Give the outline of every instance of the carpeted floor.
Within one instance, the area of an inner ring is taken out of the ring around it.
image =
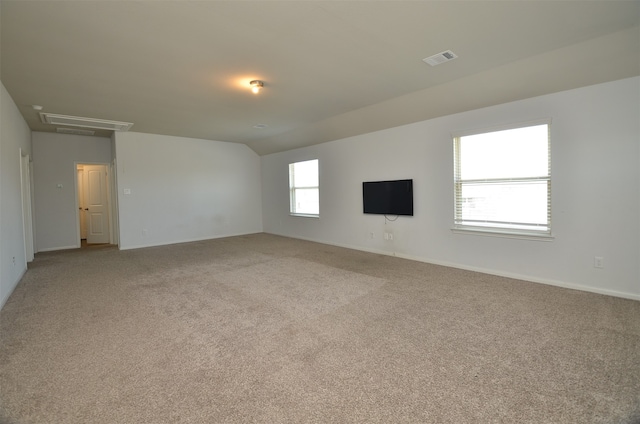
[[[254,235],[127,251],[108,247],[39,254],[0,314],[0,423],[495,423],[640,423],[640,302],[553,287],[264,234]]]

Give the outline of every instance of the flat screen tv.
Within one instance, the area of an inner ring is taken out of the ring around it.
[[[404,215],[413,216],[413,179],[404,179],[406,180],[383,181],[363,182],[363,213],[368,214],[397,215]]]

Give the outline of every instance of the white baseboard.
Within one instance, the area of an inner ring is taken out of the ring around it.
[[[27,270],[27,268],[25,268],[20,274],[16,280],[15,282],[14,280],[13,286],[9,292],[1,299],[0,300],[0,310],[2,309],[21,280],[24,276]]]
[[[634,300],[640,300],[640,295],[593,287],[584,285],[549,279],[514,273],[506,272],[498,270],[475,267],[459,264],[440,261],[429,260],[425,260],[409,257],[405,257],[405,259],[415,260],[428,263],[477,272],[504,277],[536,283],[549,285],[564,288],[623,298]]]
[[[199,238],[185,239],[170,241],[166,241],[158,243],[149,244],[145,244],[125,246],[119,246],[119,250],[130,250],[143,248],[169,245],[186,243],[202,241],[211,240],[222,238],[234,237],[252,234],[258,234],[263,232],[261,231],[257,231],[255,232],[249,232],[226,234],[222,235],[210,236]]]
[[[572,283],[520,274],[485,268],[470,266],[463,264],[442,261],[410,255],[402,254],[363,247],[330,242],[301,237],[294,237],[285,234],[271,233],[271,234],[294,238],[324,244],[388,256],[392,256],[415,261],[454,268],[477,272],[509,278],[535,283],[544,284],[564,288],[588,292],[622,298],[640,301],[640,294],[629,293]]]
[[[65,246],[48,248],[38,249],[38,252],[36,253],[45,252],[62,250],[77,249],[81,247],[82,246],[77,245],[73,245],[71,246]]]

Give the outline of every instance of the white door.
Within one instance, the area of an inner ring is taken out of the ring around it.
[[[84,165],[83,169],[85,196],[84,201],[87,224],[87,244],[109,243],[109,222],[107,198],[107,174],[105,165]]]

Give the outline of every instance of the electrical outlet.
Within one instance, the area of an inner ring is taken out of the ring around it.
[[[594,258],[594,267],[597,268],[604,268],[604,258],[602,257],[597,256],[595,257]]]
[[[14,267],[16,263],[15,259],[15,256],[13,257],[12,258],[12,263]]]
[[[142,229],[142,235],[145,236],[148,234],[148,230],[146,229]]]

